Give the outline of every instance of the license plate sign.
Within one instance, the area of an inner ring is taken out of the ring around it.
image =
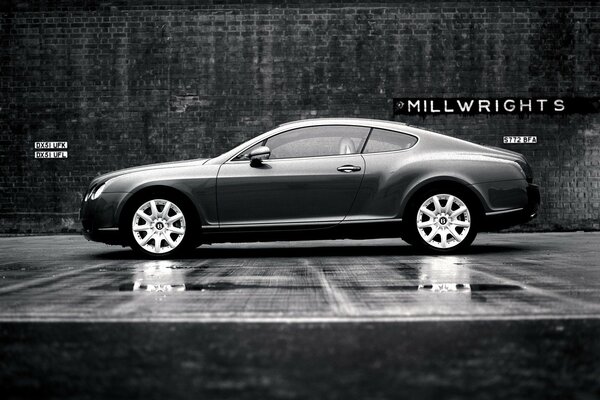
[[[503,139],[503,143],[506,144],[528,144],[537,143],[537,136],[504,136]]]
[[[34,155],[36,159],[53,159],[58,158],[63,159],[68,158],[68,153],[65,151],[35,151]]]

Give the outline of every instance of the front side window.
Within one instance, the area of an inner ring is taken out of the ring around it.
[[[265,144],[271,151],[270,159],[276,159],[306,157],[327,156],[333,155],[354,154],[359,153],[363,146],[370,129],[369,127],[347,126],[317,126],[295,129],[269,138]]]
[[[389,151],[404,150],[412,147],[417,141],[416,137],[398,132],[374,128],[372,131],[363,153],[385,152]]]

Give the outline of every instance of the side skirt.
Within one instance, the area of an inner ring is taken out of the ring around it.
[[[246,227],[242,230],[238,227],[234,228],[222,228],[202,229],[201,243],[250,242],[313,240],[338,239],[364,239],[402,237],[402,220],[378,220],[366,222],[344,222],[334,225],[313,225],[308,229],[298,229],[298,226],[276,226],[262,227],[258,226]]]

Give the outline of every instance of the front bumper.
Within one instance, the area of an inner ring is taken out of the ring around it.
[[[86,239],[111,244],[123,244],[124,242],[119,229],[119,221],[120,207],[128,193],[103,193],[98,199],[83,201],[80,210],[80,219],[82,223],[82,233]]]
[[[486,213],[482,229],[483,230],[491,230],[489,231],[504,229],[513,226],[526,223],[536,217],[539,209],[541,199],[539,186],[530,183],[526,188],[527,198],[527,203],[522,207],[498,212]]]
[[[89,229],[83,228],[81,232],[86,239],[92,241],[100,242],[108,244],[113,244],[117,245],[124,244],[124,242],[120,232],[118,228],[100,229]]]

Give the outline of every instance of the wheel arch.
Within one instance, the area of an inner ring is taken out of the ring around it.
[[[176,199],[181,202],[181,206],[190,211],[191,215],[185,217],[191,219],[192,225],[197,234],[200,231],[202,223],[202,219],[198,210],[191,198],[186,194],[184,192],[170,186],[158,185],[152,185],[141,188],[133,193],[124,200],[119,212],[118,220],[119,228],[122,237],[126,237],[127,233],[128,223],[127,219],[136,203],[139,200],[153,196],[168,196]]]
[[[485,215],[485,203],[482,195],[474,187],[459,179],[452,177],[441,177],[427,180],[413,187],[408,193],[402,205],[401,213],[403,221],[407,221],[407,216],[415,205],[416,200],[426,193],[433,190],[451,190],[460,192],[465,194],[470,202],[476,207],[475,211],[477,215],[477,220],[481,222]]]

